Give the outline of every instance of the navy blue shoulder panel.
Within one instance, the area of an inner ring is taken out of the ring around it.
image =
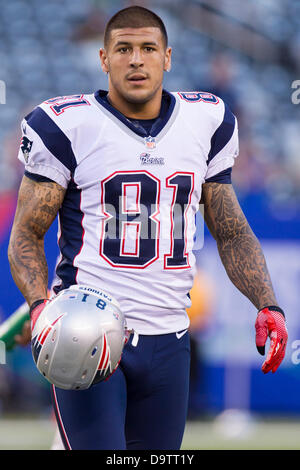
[[[48,115],[44,110],[38,107],[25,117],[28,124],[39,136],[48,150],[73,174],[77,165],[75,156],[72,149],[71,141]]]
[[[223,120],[219,127],[216,130],[211,139],[211,146],[210,151],[208,155],[208,159],[207,164],[223,149],[230,140],[233,134],[235,126],[235,117],[226,103],[225,107]]]

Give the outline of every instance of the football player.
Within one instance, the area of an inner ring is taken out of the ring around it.
[[[45,233],[59,213],[58,241],[61,254],[56,270],[58,282],[53,287],[55,293],[77,283],[100,287],[116,297],[126,318],[128,327],[135,332],[125,347],[120,365],[110,379],[82,391],[69,391],[53,387],[53,402],[60,431],[66,449],[180,449],[187,413],[190,355],[187,308],[190,304],[189,294],[195,271],[195,259],[192,252],[196,213],[200,200],[205,206],[205,221],[217,243],[221,259],[231,281],[252,303],[258,311],[256,344],[262,355],[268,335],[272,341],[262,372],[276,371],[284,356],[287,338],[284,313],[278,305],[261,248],[240,207],[231,183],[231,169],[238,152],[237,120],[223,100],[207,92],[169,92],[163,89],[163,74],[171,69],[171,50],[164,24],[157,15],[145,8],[134,6],[119,11],[107,24],[100,56],[101,67],[108,77],[108,91],[52,98],[37,106],[22,122],[23,137],[27,142],[25,153],[21,147],[19,158],[25,165],[9,247],[9,257],[12,274],[36,319],[46,304],[48,275],[43,243]]]

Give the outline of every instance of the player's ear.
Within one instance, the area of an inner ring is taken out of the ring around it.
[[[106,52],[104,48],[101,48],[99,52],[100,61],[101,63],[101,67],[104,73],[108,73],[109,72],[108,67],[108,61]]]
[[[165,54],[165,58],[164,71],[169,72],[171,69],[171,57],[172,51],[171,47],[168,47],[166,50]]]

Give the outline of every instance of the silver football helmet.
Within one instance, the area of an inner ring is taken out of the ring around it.
[[[62,389],[75,390],[88,389],[91,385],[107,379],[118,366],[127,336],[126,323],[118,302],[108,293],[96,288],[80,285],[75,285],[62,291],[52,300],[46,306],[42,311],[35,324],[32,333],[32,354],[38,369],[49,382]]]

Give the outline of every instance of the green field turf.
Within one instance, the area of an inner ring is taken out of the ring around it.
[[[182,448],[182,450],[240,450],[238,449],[251,450],[261,449],[268,450],[272,449],[283,450],[300,450],[300,421],[276,420],[264,420],[260,419],[249,422],[234,422],[229,428],[217,420],[188,422],[186,428]],[[54,425],[53,421],[45,419],[36,419],[18,418],[10,419],[6,417],[0,420],[0,450],[46,450],[50,448],[54,434]]]

